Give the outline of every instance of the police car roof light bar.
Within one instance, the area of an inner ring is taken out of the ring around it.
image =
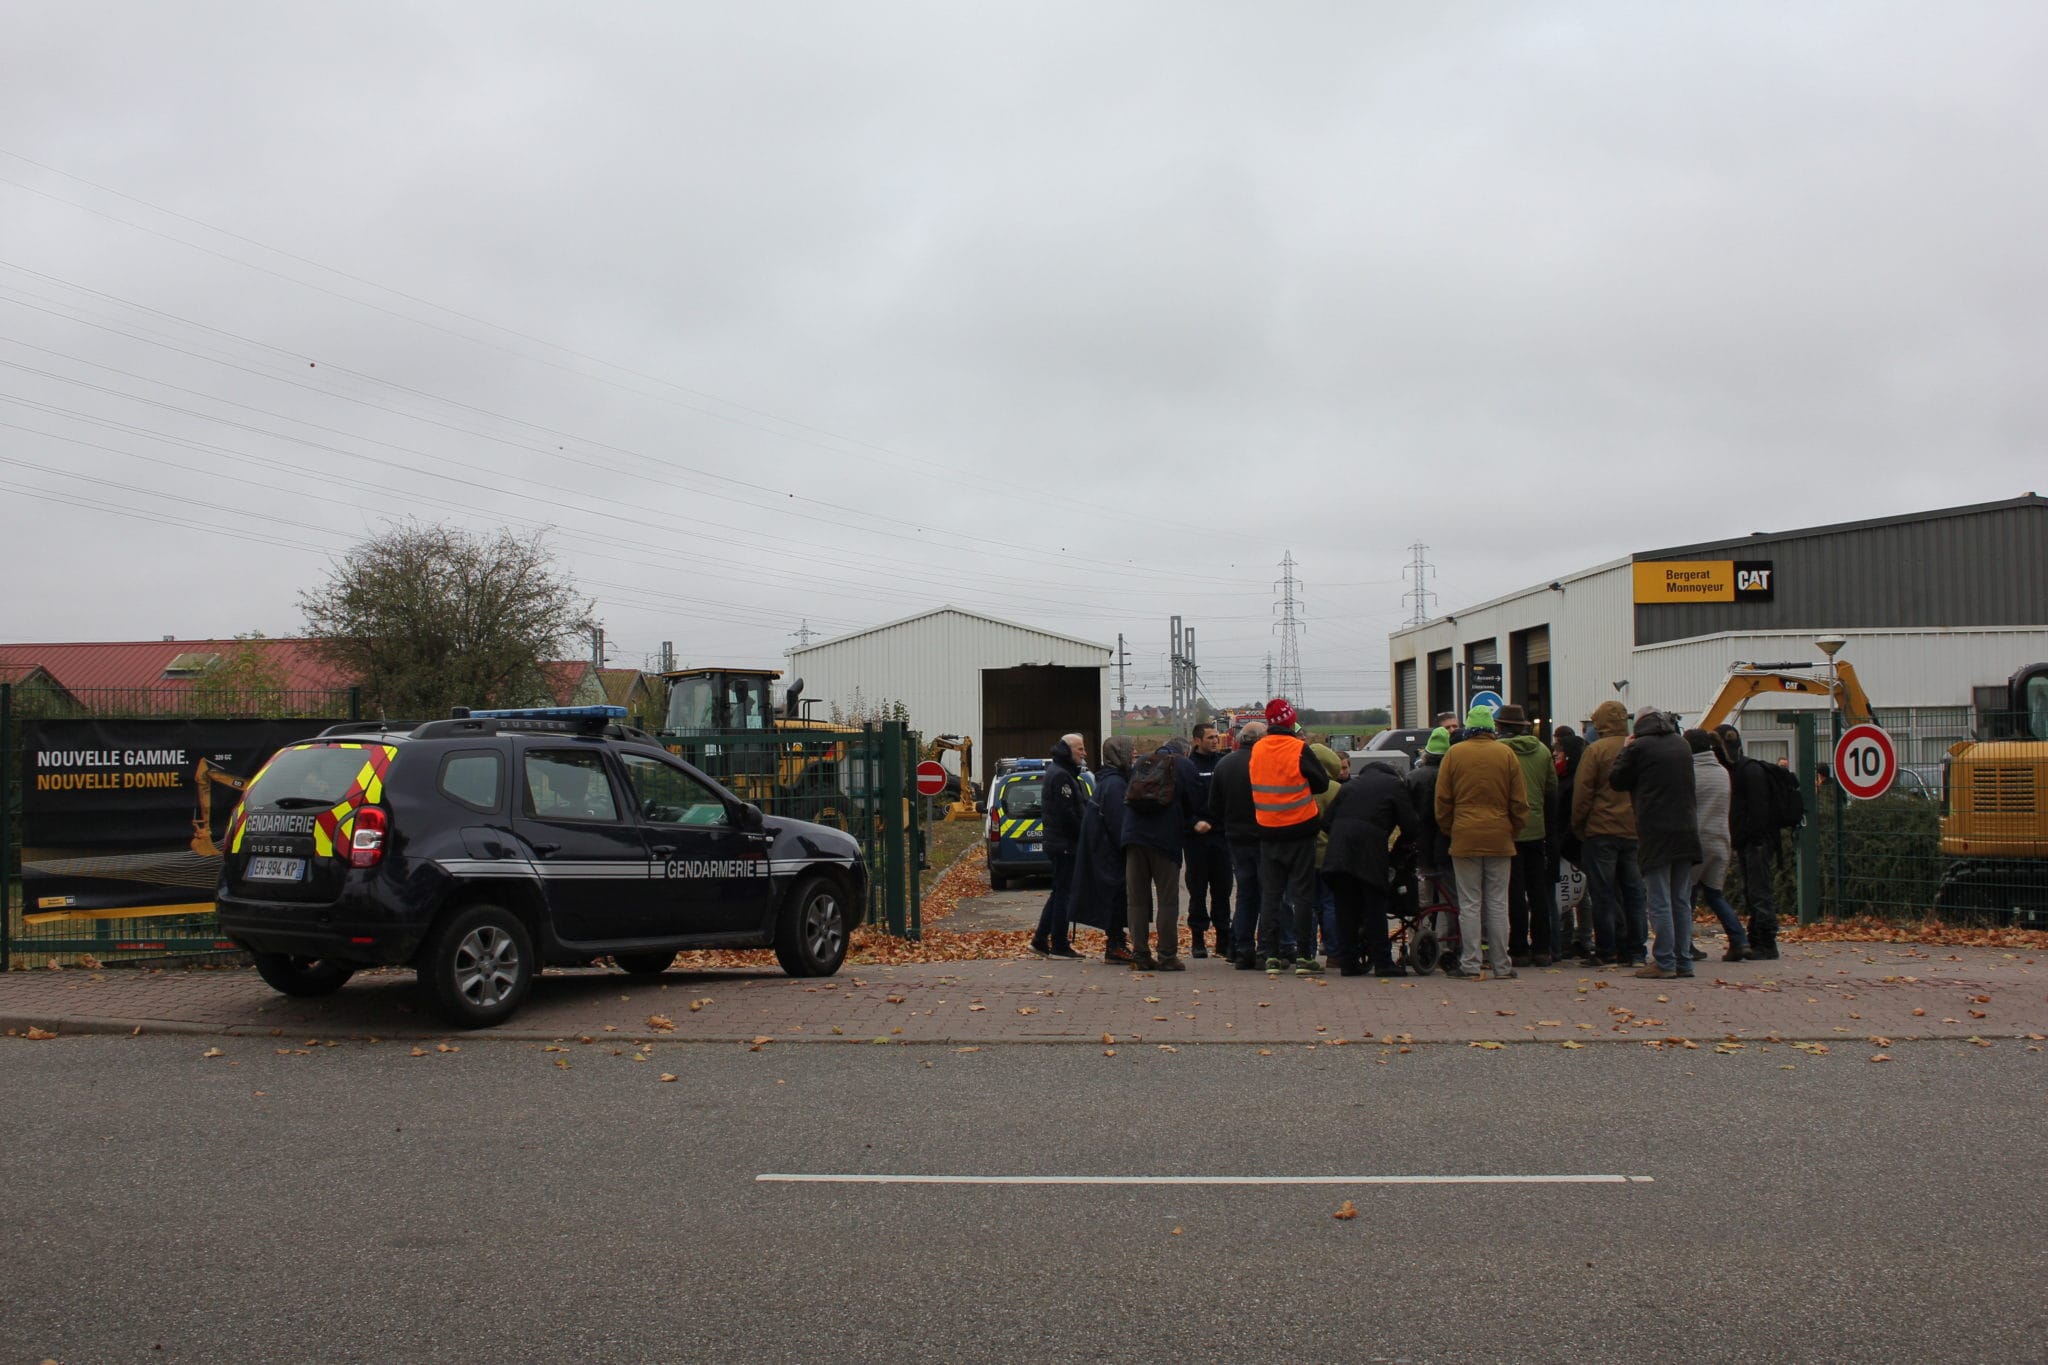
[[[566,720],[599,718],[609,721],[623,720],[628,714],[627,707],[616,705],[587,705],[583,706],[570,706],[466,710],[465,717],[473,719],[562,719]]]

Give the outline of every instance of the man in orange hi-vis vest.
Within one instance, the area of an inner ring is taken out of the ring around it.
[[[1298,732],[1296,710],[1286,699],[1274,698],[1266,708],[1267,733],[1252,747],[1250,779],[1260,843],[1260,910],[1257,926],[1257,950],[1271,976],[1291,966],[1297,975],[1317,975],[1324,969],[1313,956],[1318,900],[1314,853],[1321,820],[1313,795],[1328,788],[1330,778]],[[1289,915],[1295,947],[1291,964],[1280,956],[1282,914]]]

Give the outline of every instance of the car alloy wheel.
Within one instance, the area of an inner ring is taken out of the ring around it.
[[[472,1005],[481,1009],[494,1009],[509,996],[517,984],[519,964],[518,946],[511,936],[495,925],[483,924],[473,929],[462,939],[455,952],[453,967],[457,992]]]

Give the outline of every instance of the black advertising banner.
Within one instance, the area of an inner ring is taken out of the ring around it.
[[[320,732],[327,720],[184,719],[25,719],[20,722],[22,879],[28,920],[101,917],[121,909],[143,914],[209,909],[221,864],[217,844],[249,778],[282,745]]]

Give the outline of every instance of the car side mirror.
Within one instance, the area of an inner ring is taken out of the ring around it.
[[[735,813],[735,826],[743,832],[759,832],[763,827],[763,814],[759,806],[751,803],[739,803]]]

